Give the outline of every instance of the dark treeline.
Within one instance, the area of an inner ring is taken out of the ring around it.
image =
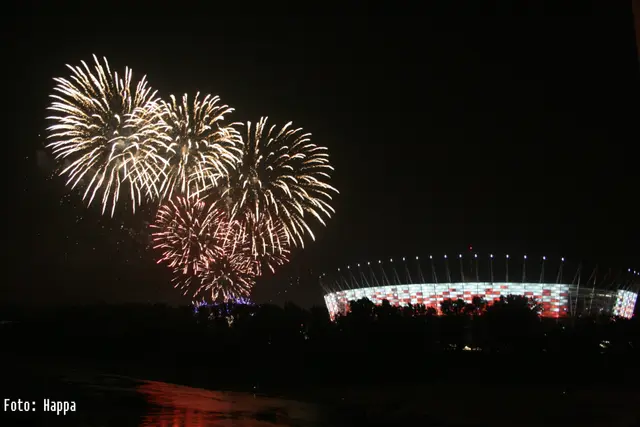
[[[189,374],[229,382],[261,378],[264,382],[289,381],[346,381],[365,380],[371,376],[445,378],[455,372],[480,372],[497,374],[517,369],[526,377],[533,371],[543,376],[546,368],[558,371],[556,378],[563,378],[573,369],[577,378],[611,379],[611,369],[625,369],[623,360],[632,360],[640,354],[640,329],[638,319],[621,319],[604,316],[555,319],[539,317],[539,305],[523,297],[508,296],[489,306],[482,299],[475,299],[472,304],[448,300],[442,303],[440,317],[434,310],[420,306],[395,307],[386,302],[379,306],[366,299],[351,302],[349,313],[331,322],[325,308],[303,309],[290,303],[282,307],[270,305],[226,305],[178,308],[161,305],[102,305],[60,309],[0,312],[3,353],[21,360],[57,360],[73,365],[82,363],[141,367],[163,371],[188,370],[207,374]],[[136,375],[147,375],[147,372],[130,372]]]

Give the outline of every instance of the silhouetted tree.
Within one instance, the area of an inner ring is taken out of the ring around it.
[[[540,316],[541,306],[534,300],[518,295],[502,296],[487,308],[484,316],[486,344],[494,351],[517,351],[536,348],[541,340],[541,321]]]

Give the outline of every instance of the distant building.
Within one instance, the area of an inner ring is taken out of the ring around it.
[[[424,268],[419,258],[371,262],[358,263],[339,270],[331,276],[325,274],[320,277],[325,293],[324,299],[331,318],[347,312],[349,301],[366,298],[377,304],[385,300],[396,306],[420,304],[440,310],[440,304],[447,299],[461,299],[468,303],[475,297],[483,298],[489,304],[506,295],[520,295],[535,299],[542,307],[542,316],[557,318],[582,314],[606,314],[628,318],[632,317],[637,299],[640,282],[640,272],[629,270],[613,279],[611,274],[599,275],[595,268],[585,281],[580,268],[576,269],[569,282],[563,277],[564,257],[553,264],[544,257],[527,259],[526,255],[515,259],[505,255],[498,257],[491,255],[481,257],[477,254],[471,253],[453,258],[439,257],[438,262],[432,257],[427,258]],[[554,274],[553,280],[545,276],[545,263],[547,271],[552,270]],[[539,280],[530,280],[533,276]]]

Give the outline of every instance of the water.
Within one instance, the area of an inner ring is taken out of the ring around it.
[[[322,426],[319,408],[315,405],[288,400],[262,397],[244,393],[216,392],[158,382],[146,382],[138,387],[138,393],[142,394],[153,407],[143,419],[140,425],[146,427],[166,427],[251,426],[259,427],[264,426],[276,427],[293,426]]]
[[[156,381],[140,380],[124,376],[98,374],[80,370],[74,371],[19,369],[13,366],[0,375],[0,397],[33,401],[41,407],[44,398],[75,403],[75,412],[70,411],[65,415],[42,411],[3,413],[0,426],[129,427],[194,427],[223,426],[280,427],[404,426],[417,424],[425,427],[482,426],[558,426],[575,425],[601,427],[628,427],[640,424],[637,409],[640,393],[636,388],[626,389],[609,385],[595,385],[587,387],[572,387],[547,384],[496,385],[470,380],[464,375],[442,384],[404,384],[377,386],[342,386],[325,389],[310,387],[305,390],[288,390],[288,398],[276,398],[249,393],[214,391]]]
[[[147,427],[224,427],[228,426],[239,427],[249,426],[256,427],[314,427],[327,425],[326,412],[317,405],[279,398],[272,398],[249,393],[213,391],[154,381],[139,380],[122,376],[89,374],[73,371],[62,376],[39,377],[42,381],[27,377],[23,378],[20,383],[22,387],[3,387],[2,398],[32,402],[36,409],[25,412],[6,412],[1,415],[9,415],[9,425],[0,421],[0,425],[20,426],[18,425],[85,427],[103,426],[108,427],[140,426]],[[44,398],[57,402],[69,402],[66,413],[44,412]],[[13,388],[14,392],[4,391]]]

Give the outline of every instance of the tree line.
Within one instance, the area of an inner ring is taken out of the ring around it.
[[[162,305],[105,305],[32,311],[10,319],[4,309],[4,319],[17,321],[0,325],[0,331],[5,341],[13,339],[19,341],[26,337],[35,342],[64,343],[68,347],[109,344],[109,352],[124,342],[128,349],[141,348],[148,349],[165,342],[194,343],[201,349],[218,348],[258,351],[292,350],[301,351],[386,351],[393,348],[403,351],[438,352],[527,353],[632,354],[640,348],[638,319],[624,319],[603,315],[556,318],[541,317],[541,306],[535,301],[522,296],[508,295],[491,304],[476,296],[470,304],[460,299],[442,301],[439,316],[434,308],[421,305],[392,306],[387,300],[378,306],[366,298],[350,302],[348,312],[331,321],[325,307],[314,307],[307,310],[288,302],[283,306],[268,305],[222,304],[197,307],[173,307]]]

